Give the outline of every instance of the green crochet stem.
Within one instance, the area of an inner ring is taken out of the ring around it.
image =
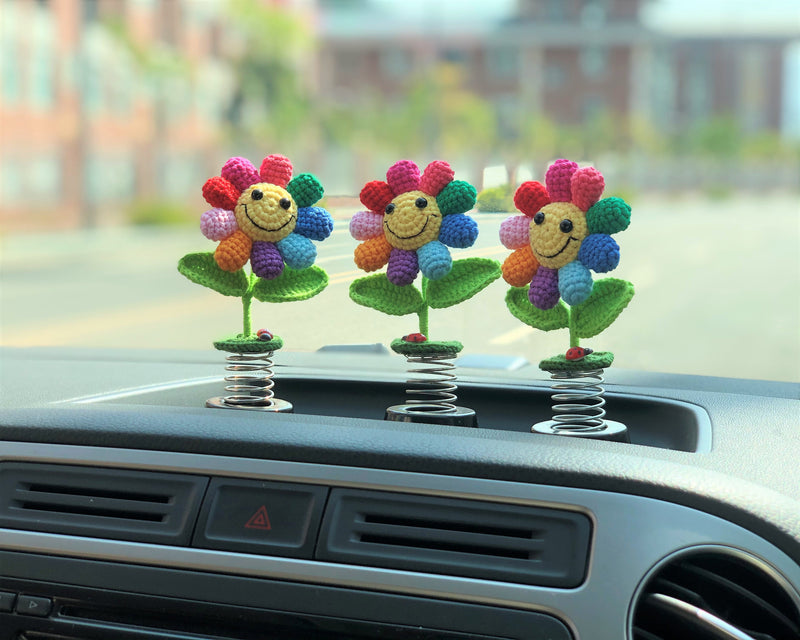
[[[423,275],[421,285],[421,290],[423,302],[423,306],[418,313],[419,321],[419,330],[424,336],[429,337],[428,333],[429,329],[429,323],[428,314],[429,306],[427,302],[427,292],[429,281],[430,280]]]
[[[243,336],[249,336],[252,331],[251,306],[253,295],[253,290],[258,278],[252,271],[248,277],[248,285],[246,293],[242,296],[243,312]]]
[[[569,338],[570,348],[580,346],[580,341],[576,325],[576,315],[573,311],[571,307],[567,307],[568,322]]]

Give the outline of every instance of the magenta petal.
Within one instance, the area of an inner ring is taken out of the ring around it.
[[[547,169],[545,177],[545,182],[548,193],[552,202],[570,202],[572,197],[571,186],[571,180],[573,175],[578,169],[577,163],[564,159],[558,159]]]
[[[241,157],[232,157],[226,162],[221,171],[221,176],[230,182],[240,192],[261,181],[258,171],[250,161]]]
[[[273,279],[279,276],[282,272],[284,268],[284,262],[282,257],[275,244],[270,242],[258,241],[254,241],[252,247],[250,259],[253,271],[258,276],[267,279]]]
[[[418,190],[420,183],[420,172],[418,166],[413,162],[409,160],[401,160],[392,165],[387,172],[387,182],[395,196],[409,191]]]
[[[390,282],[399,286],[405,286],[412,283],[416,277],[419,271],[418,261],[416,252],[393,248],[390,254],[387,271],[387,277]]]
[[[538,308],[544,310],[551,309],[558,303],[560,296],[558,285],[558,270],[548,268],[543,266],[539,266],[532,280],[529,291],[529,299],[532,304]]]
[[[383,233],[383,221],[384,217],[382,213],[380,214],[370,211],[361,211],[354,214],[350,222],[349,229],[352,237],[357,240],[367,240],[378,236]]]

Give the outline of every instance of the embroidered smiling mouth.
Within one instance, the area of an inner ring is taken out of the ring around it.
[[[580,239],[570,236],[560,250],[554,254],[550,255],[544,255],[540,253],[534,249],[535,253],[541,257],[546,259],[550,259],[555,257],[559,255],[566,249],[570,242],[570,241],[574,240],[578,241]]]
[[[406,239],[412,239],[419,236],[424,232],[427,227],[428,222],[430,221],[430,217],[427,217],[425,223],[422,228],[418,233],[408,236],[400,236],[393,231],[388,225],[388,221],[384,221],[384,225],[389,232],[397,238],[405,240]]]
[[[288,225],[291,221],[295,219],[295,214],[290,215],[289,219],[285,223],[278,227],[272,229],[264,227],[260,225],[251,217],[249,215],[246,204],[243,204],[244,208],[245,214],[248,219],[253,225],[262,230],[269,232],[274,232],[279,231]]]

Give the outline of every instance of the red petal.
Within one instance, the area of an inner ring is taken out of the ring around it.
[[[454,171],[447,162],[438,160],[430,163],[425,169],[420,182],[419,189],[425,193],[433,196],[437,196],[445,186],[453,180],[454,176]]]
[[[586,167],[577,170],[572,176],[571,183],[572,202],[580,209],[585,212],[595,204],[600,198],[605,186],[602,174],[596,169],[592,167]]]
[[[259,173],[263,181],[285,188],[291,179],[292,175],[292,165],[289,159],[284,156],[275,154],[265,157],[261,165]]]
[[[394,198],[394,194],[388,184],[382,181],[371,181],[362,188],[360,195],[361,202],[369,209],[377,213],[383,214],[386,207]]]
[[[215,176],[206,181],[202,190],[203,196],[208,203],[212,206],[232,211],[235,209],[240,193],[232,184],[225,179],[219,176]]]
[[[550,203],[550,198],[544,185],[539,182],[528,181],[521,184],[518,188],[514,196],[514,203],[518,210],[530,217],[537,213],[541,208]]]

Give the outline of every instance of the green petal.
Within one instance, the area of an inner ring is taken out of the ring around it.
[[[511,287],[506,295],[506,304],[511,314],[524,323],[534,328],[546,331],[550,331],[568,327],[569,321],[568,311],[561,299],[554,308],[543,310],[536,307],[531,303],[528,297],[528,287]]]
[[[626,229],[630,225],[631,212],[631,208],[623,199],[616,197],[611,197],[600,200],[587,211],[586,218],[588,229],[590,234],[600,233],[611,234],[617,233]]]
[[[179,272],[191,281],[216,291],[226,296],[243,297],[247,291],[248,283],[247,277],[242,269],[234,272],[228,272],[221,269],[217,264],[212,253],[189,253],[180,259],[177,267]]]
[[[253,289],[253,296],[260,301],[274,303],[300,301],[310,298],[320,293],[328,285],[328,274],[318,266],[313,266],[300,270],[295,270],[285,265],[283,273],[276,278],[271,280],[259,278]]]
[[[351,284],[349,292],[351,299],[358,304],[369,307],[390,315],[402,316],[420,312],[425,306],[421,293],[413,285],[399,286],[392,284],[383,272],[356,280]]]
[[[469,258],[455,261],[448,275],[438,280],[431,280],[427,286],[426,297],[428,305],[432,308],[444,308],[456,305],[474,296],[501,276],[501,270],[499,262],[485,258]]]
[[[473,208],[475,204],[477,195],[476,189],[470,184],[461,180],[456,180],[450,182],[436,197],[437,204],[442,214],[447,215],[467,212]]]
[[[321,199],[324,193],[324,189],[318,179],[311,174],[304,173],[298,175],[289,182],[286,189],[291,195],[295,201],[298,207],[308,207],[313,205]]]
[[[628,304],[634,295],[634,288],[631,283],[620,279],[608,278],[595,281],[591,295],[583,304],[570,307],[576,334],[581,338],[590,338],[597,335],[611,325]]]

